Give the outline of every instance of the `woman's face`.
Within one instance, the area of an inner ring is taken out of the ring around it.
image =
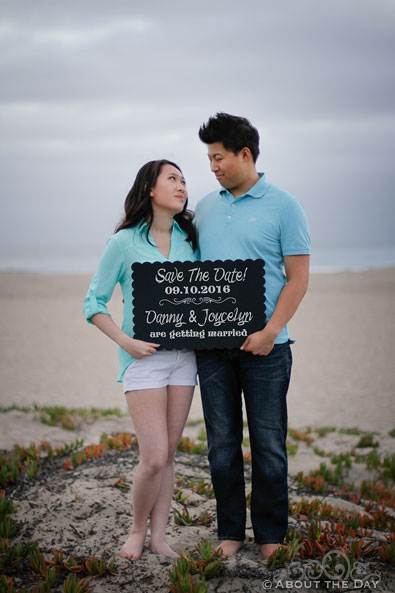
[[[186,183],[182,173],[175,167],[168,164],[164,164],[154,186],[151,189],[150,193],[152,201],[152,206],[154,215],[159,212],[167,212],[174,215],[182,211],[188,196],[187,194]]]

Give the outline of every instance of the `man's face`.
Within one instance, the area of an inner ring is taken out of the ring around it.
[[[216,178],[223,187],[229,190],[234,189],[243,184],[247,173],[246,172],[245,161],[242,150],[236,155],[231,151],[226,150],[221,142],[217,142],[208,145],[208,156],[210,163],[210,167]]]

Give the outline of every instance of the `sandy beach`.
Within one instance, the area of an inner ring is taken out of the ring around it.
[[[26,407],[29,411],[16,410],[0,413],[0,449],[10,450],[16,442],[25,447],[46,440],[54,447],[84,439],[84,445],[74,443],[74,450],[50,458],[46,444],[30,448],[29,456],[37,460],[39,471],[27,480],[25,468],[15,483],[2,477],[8,499],[13,499],[14,509],[10,516],[17,527],[6,547],[37,540],[47,569],[59,549],[67,560],[72,555],[80,578],[89,577],[85,563],[89,557],[114,559],[113,572],[92,582],[95,593],[139,592],[152,593],[167,591],[173,562],[146,549],[138,563],[120,559],[118,554],[132,520],[130,492],[138,459],[137,445],[118,450],[84,446],[99,443],[101,435],[133,431],[120,386],[115,380],[117,372],[116,346],[82,318],[81,305],[90,278],[80,276],[1,275],[0,280],[1,318],[0,405]],[[291,325],[295,365],[289,397],[289,424],[294,430],[289,433],[289,483],[290,505],[288,545],[297,537],[302,537],[302,557],[295,557],[302,575],[309,575],[308,562],[313,556],[319,569],[325,554],[338,554],[339,562],[345,561],[337,538],[345,523],[355,525],[357,515],[360,526],[349,541],[374,551],[361,565],[358,577],[365,590],[395,591],[395,574],[391,565],[380,560],[393,530],[394,500],[388,488],[380,485],[381,508],[379,513],[374,492],[360,496],[363,480],[393,485],[394,439],[388,432],[394,428],[394,385],[395,319],[393,313],[395,289],[395,269],[311,276],[310,291]],[[168,541],[177,552],[190,555],[203,538],[217,545],[215,501],[210,494],[210,476],[204,442],[200,453],[192,455],[180,450],[176,455],[176,489],[167,530]],[[256,592],[279,585],[283,590],[292,578],[298,591],[307,591],[318,584],[305,577],[300,586],[290,566],[271,568],[260,560],[248,513],[246,546],[234,558],[223,560],[219,572],[207,584],[207,592],[231,593]],[[80,420],[75,431],[41,422],[39,412],[33,410],[34,403],[43,406],[118,408],[126,415]],[[38,583],[27,556],[4,571],[17,588]],[[197,389],[184,435],[200,443],[203,425],[199,393]],[[314,491],[308,479],[323,464],[333,473]],[[121,321],[121,295],[117,292],[109,305],[115,319]],[[59,567],[53,592],[62,592],[67,573]],[[314,528],[321,553],[309,552],[309,535]],[[332,527],[316,511],[344,518]],[[187,511],[194,524],[184,526],[175,520]],[[246,459],[246,492],[250,490],[251,464]],[[367,457],[377,452],[376,467],[367,466]],[[341,430],[356,426],[375,435]],[[352,587],[350,564],[344,577]],[[334,462],[341,473],[341,482],[336,482]],[[376,528],[368,532],[363,526],[368,520]],[[201,524],[199,517],[206,512],[207,523]],[[327,431],[319,427],[337,427]],[[315,505],[314,515],[308,505]]]
[[[338,427],[358,426],[365,430],[389,431],[395,425],[395,366],[393,362],[395,350],[395,268],[360,272],[312,275],[308,293],[290,325],[291,335],[296,341],[293,347],[294,369],[288,398],[289,425],[295,428],[333,424]],[[86,276],[18,275],[0,275],[1,320],[0,405],[30,406],[35,402],[41,405],[64,405],[74,407],[118,407],[126,411],[121,385],[116,382],[118,363],[116,347],[112,342],[84,320],[81,309],[90,278]],[[121,321],[122,305],[120,292],[116,291],[109,306],[115,320]],[[197,388],[189,418],[200,418],[202,414],[199,393]]]

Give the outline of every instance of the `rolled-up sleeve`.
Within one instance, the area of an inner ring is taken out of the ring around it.
[[[108,241],[104,252],[101,258],[95,275],[90,284],[87,295],[84,300],[83,310],[86,320],[92,324],[91,317],[98,313],[110,314],[107,308],[107,303],[110,299],[117,283],[121,278],[124,271],[124,258],[120,247],[114,235]]]

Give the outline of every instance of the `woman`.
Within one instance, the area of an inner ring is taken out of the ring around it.
[[[125,214],[115,233],[109,240],[84,302],[84,311],[86,318],[119,345],[120,372],[117,380],[123,382],[123,388],[139,444],[140,458],[133,480],[133,523],[130,534],[120,553],[122,557],[137,560],[141,556],[147,533],[147,522],[150,518],[150,550],[173,558],[178,556],[164,540],[174,486],[174,455],[188,415],[196,382],[196,364],[194,351],[156,351],[160,344],[144,342],[133,338],[133,315],[131,265],[135,262],[196,261],[197,240],[191,213],[187,209],[187,191],[184,177],[176,164],[166,160],[148,162],[140,169],[125,202]],[[122,329],[113,321],[106,306],[118,281],[121,285],[124,301],[124,315]]]

